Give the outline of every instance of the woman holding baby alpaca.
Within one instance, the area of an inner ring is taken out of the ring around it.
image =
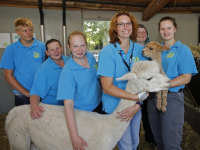
[[[103,48],[99,55],[98,62],[98,75],[100,75],[103,91],[103,95],[102,99],[103,103],[103,110],[106,114],[110,114],[115,110],[119,103],[121,98],[137,101],[139,99],[138,95],[129,93],[125,89],[127,81],[117,81],[116,78],[118,78],[129,72],[133,64],[134,63],[140,60],[147,60],[143,55],[142,57],[142,53],[143,46],[133,42],[136,40],[138,25],[137,21],[133,15],[126,11],[121,11],[115,14],[111,20],[109,31],[110,43]],[[128,127],[126,131],[118,143],[119,150],[136,150],[139,143],[139,133],[141,117],[141,111],[140,107],[141,103],[139,102],[134,105],[120,112],[118,117],[123,121],[130,121],[130,125]],[[148,93],[143,92],[143,96],[146,98]]]
[[[152,131],[159,150],[181,150],[180,146],[182,138],[182,132],[184,120],[184,99],[183,88],[186,86],[184,85],[189,83],[191,79],[191,76],[197,73],[197,71],[193,56],[189,48],[185,45],[180,42],[175,40],[175,34],[177,30],[177,24],[174,18],[170,17],[165,17],[160,20],[158,24],[160,36],[165,41],[160,45],[164,45],[170,48],[171,50],[163,51],[161,55],[162,59],[162,66],[167,76],[167,77],[171,79],[171,86],[168,93],[167,98],[167,109],[165,114],[161,111],[157,110],[156,105],[156,96],[149,96],[147,103],[147,108],[149,116],[149,119]]]

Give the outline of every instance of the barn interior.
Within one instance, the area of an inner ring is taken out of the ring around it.
[[[69,50],[67,49],[66,42],[68,35],[75,30],[84,32],[84,21],[109,21],[115,13],[121,10],[125,10],[130,12],[135,17],[139,23],[143,24],[147,27],[149,35],[151,41],[156,41],[162,44],[162,40],[159,35],[157,23],[163,16],[170,16],[176,19],[178,26],[178,30],[176,34],[176,39],[187,45],[191,48],[199,72],[200,48],[200,0],[0,0],[0,33],[10,33],[10,44],[13,42],[11,34],[15,32],[13,21],[17,18],[22,17],[26,17],[33,21],[34,27],[34,31],[36,39],[44,42],[52,38],[60,40],[65,49],[64,54],[69,56],[70,54]],[[185,104],[185,118],[192,128],[200,135],[200,122],[198,118],[200,114],[199,109],[200,102],[198,97],[200,96],[198,91],[199,89],[199,73],[193,77],[191,82],[185,90],[186,94],[187,104]],[[0,115],[7,114],[14,106],[13,88],[5,81],[3,69],[0,69]],[[0,59],[5,49],[6,48],[0,48]]]

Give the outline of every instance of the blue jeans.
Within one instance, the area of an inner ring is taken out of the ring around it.
[[[130,123],[127,129],[124,134],[120,140],[117,144],[119,149],[122,150],[137,150],[137,148],[139,144],[139,135],[141,119],[141,108],[134,116],[130,122]]]
[[[15,106],[26,105],[26,104],[30,104],[30,100],[29,97],[27,97],[22,94],[13,95],[15,96]]]

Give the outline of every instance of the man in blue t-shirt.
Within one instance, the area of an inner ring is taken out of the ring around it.
[[[23,105],[26,104],[30,104],[29,95],[30,97],[30,90],[32,86],[34,77],[36,71],[40,65],[44,60],[45,54],[45,44],[42,42],[38,41],[34,38],[33,37],[33,26],[32,21],[26,18],[19,18],[14,21],[15,26],[15,30],[16,32],[20,37],[18,41],[6,47],[6,48],[1,59],[0,66],[0,68],[4,68],[4,75],[5,79],[14,89],[13,94],[14,92],[15,98],[15,106]]]

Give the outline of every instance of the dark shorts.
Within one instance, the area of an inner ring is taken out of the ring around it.
[[[100,114],[103,114],[102,109],[102,100],[100,103],[92,112],[96,112]]]
[[[26,105],[26,104],[30,104],[30,100],[29,97],[24,96],[23,94],[14,94],[15,98],[15,106]]]

